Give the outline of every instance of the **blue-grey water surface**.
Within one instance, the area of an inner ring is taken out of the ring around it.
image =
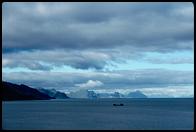
[[[194,99],[183,99],[178,98],[171,99],[165,98],[161,99],[162,98],[158,99],[76,99],[54,100],[45,100],[23,101],[3,101],[2,108],[2,125],[3,129],[8,130],[72,130],[128,130],[183,130],[192,130],[194,126]],[[123,103],[125,106],[113,106],[114,103]]]

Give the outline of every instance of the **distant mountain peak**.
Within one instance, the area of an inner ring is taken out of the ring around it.
[[[147,98],[147,96],[140,91],[139,90],[135,90],[137,91],[131,92],[126,96],[129,98]]]

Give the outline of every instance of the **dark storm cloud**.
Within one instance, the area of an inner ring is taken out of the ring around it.
[[[193,7],[192,3],[4,3],[3,6],[3,53],[6,53],[18,51],[25,51],[35,49],[39,50],[58,49],[80,50],[95,49],[111,49],[121,47],[127,47],[132,51],[136,51],[141,52],[146,51],[169,52],[177,50],[189,50],[193,48]]]
[[[78,73],[74,72],[22,72],[18,72],[4,73],[3,76],[3,80],[18,83],[24,83],[34,87],[40,87],[51,88],[62,89],[60,90],[66,89],[70,90],[77,89],[76,85],[79,84],[84,84],[90,80],[94,81],[96,80],[104,84],[100,86],[100,89],[113,89],[117,88],[121,89],[126,88],[139,88],[148,87],[152,88],[154,87],[165,86],[165,87],[169,86],[188,85],[192,85],[193,83],[194,76],[192,71],[177,71],[158,69],[146,69],[144,70],[137,70],[131,71],[127,70],[125,71],[103,72]]]

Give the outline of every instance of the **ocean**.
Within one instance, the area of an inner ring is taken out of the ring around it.
[[[12,101],[2,101],[2,128],[5,130],[193,130],[194,126],[194,98],[150,98],[138,99],[134,98],[124,99],[114,99],[72,99],[56,100],[58,99],[50,100]],[[113,106],[113,104],[125,104],[122,106]]]

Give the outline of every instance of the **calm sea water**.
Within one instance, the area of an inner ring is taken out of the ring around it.
[[[102,130],[151,130],[155,129],[162,130],[192,130],[194,127],[194,99],[169,99],[164,99],[96,99],[92,100],[86,99],[69,99],[63,100],[21,101],[4,101],[2,104],[2,125],[3,129],[8,130],[50,130],[48,129],[57,130],[65,130],[63,129],[72,130],[82,130],[86,129],[95,130],[97,129]],[[125,106],[113,106],[113,103],[123,103]]]

